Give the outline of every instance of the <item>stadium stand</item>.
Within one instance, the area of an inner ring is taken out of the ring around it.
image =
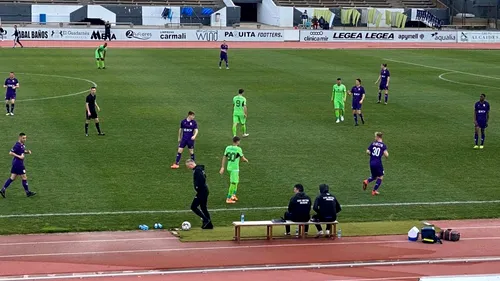
[[[436,4],[431,0],[401,0],[401,1],[405,8],[436,8]]]
[[[206,0],[91,0],[91,4],[103,5],[110,4],[133,5],[144,5],[142,6],[148,5],[171,6],[182,6],[205,7],[214,7],[223,5],[222,1]]]
[[[222,0],[13,0],[0,0],[0,3],[13,3],[48,4],[85,4],[108,5],[118,4],[121,5],[150,5],[173,6],[182,6],[205,7],[214,7],[223,6]]]
[[[389,8],[393,6],[386,0],[275,0],[275,3],[280,6],[299,7],[324,7],[329,8],[352,7],[362,7],[385,8]]]

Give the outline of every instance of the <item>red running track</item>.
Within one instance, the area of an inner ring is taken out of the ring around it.
[[[76,280],[62,278],[68,274],[79,273],[105,272],[110,277],[92,278],[96,280],[165,280],[167,275],[169,280],[198,280],[202,278],[206,281],[226,279],[232,277],[242,280],[348,280],[418,280],[420,276],[441,275],[500,273],[500,235],[495,235],[500,226],[500,220],[474,220],[470,221],[442,221],[433,223],[443,228],[450,227],[462,231],[462,240],[456,243],[450,242],[432,245],[407,241],[405,236],[348,237],[333,241],[320,239],[232,242],[182,243],[165,231],[84,233],[69,234],[9,236],[0,237],[0,276],[0,280],[14,280],[7,276],[31,275],[21,280],[43,280],[39,277],[49,274],[63,274],[56,280]],[[457,259],[452,263],[416,265],[423,260],[443,261],[443,259]],[[483,258],[487,256],[498,258],[469,263],[465,267],[463,258]],[[284,270],[262,271],[269,266],[292,265]],[[384,264],[379,261],[397,262],[406,261],[409,265],[394,265]],[[132,271],[129,277],[121,276],[124,271]],[[261,271],[250,271],[249,266],[257,267]],[[299,265],[309,265],[309,268],[296,269]],[[310,264],[321,264],[321,269]],[[238,267],[247,267],[245,273]],[[373,264],[360,266],[360,262]]]

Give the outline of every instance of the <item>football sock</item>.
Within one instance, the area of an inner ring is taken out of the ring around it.
[[[369,184],[370,183],[374,181],[375,180],[371,177],[370,176],[367,180]]]
[[[481,132],[481,145],[484,145],[485,133],[485,131],[482,127]]]
[[[100,126],[99,123],[95,123],[96,128],[99,134],[101,134]]]
[[[191,158],[194,162],[195,160],[195,154],[193,154],[195,153],[191,154]]]
[[[6,104],[6,107],[7,113],[10,113],[10,105],[8,104]]]
[[[4,185],[2,189],[2,191],[5,191],[13,181],[11,178],[8,178]]]
[[[89,125],[87,122],[85,125],[85,134],[88,134],[88,129]]]
[[[364,118],[362,113],[359,114],[359,115],[361,119],[362,123],[364,123]]]
[[[373,190],[376,191],[377,191],[382,183],[382,180],[381,179],[377,179],[376,182],[376,183]]]
[[[105,62],[103,59],[101,62],[102,67],[104,68],[105,66]]]
[[[232,128],[233,137],[234,136],[236,136],[237,130],[237,126],[235,123]]]
[[[101,61],[97,60],[96,63],[99,69],[100,65],[100,62]]]
[[[219,62],[219,66],[220,68],[222,64],[222,60],[220,60]]]
[[[380,91],[378,94],[378,101],[380,102],[381,101],[381,97],[382,93]]]
[[[341,109],[340,112],[340,114],[343,118],[344,114],[344,110]]]
[[[234,185],[232,182],[229,187],[228,193],[227,195],[227,199],[230,199],[233,194],[234,186]]]
[[[13,113],[14,113],[14,110],[15,104],[11,104],[11,107],[10,112]]]
[[[181,153],[178,152],[176,158],[175,163],[178,164],[179,164],[181,157]]]
[[[388,101],[388,94],[385,94],[385,103],[389,102]]]
[[[236,183],[232,185],[234,185],[234,186],[232,195],[236,195],[238,187],[238,184]]]
[[[246,134],[246,125],[244,124],[242,125],[241,126],[243,134]]]
[[[475,143],[475,145],[478,145],[478,135],[477,131],[474,135]]]
[[[339,118],[339,110],[335,110],[335,115],[338,120]]]
[[[358,119],[357,114],[353,114],[354,118],[355,124],[358,124]]]
[[[226,62],[226,68],[228,68],[228,65],[229,67],[227,60]]]
[[[28,183],[27,180],[22,180],[22,185],[26,193],[30,192],[29,191]]]

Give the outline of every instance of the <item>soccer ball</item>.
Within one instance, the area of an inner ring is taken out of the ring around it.
[[[181,226],[182,230],[186,231],[190,230],[191,226],[190,222],[186,221],[184,221]]]

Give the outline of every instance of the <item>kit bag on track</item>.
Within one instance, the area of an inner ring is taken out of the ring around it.
[[[441,230],[440,233],[440,238],[443,240],[447,241],[451,241],[455,242],[460,240],[460,236],[461,236],[459,232],[455,230],[449,229],[445,229],[447,230]]]

